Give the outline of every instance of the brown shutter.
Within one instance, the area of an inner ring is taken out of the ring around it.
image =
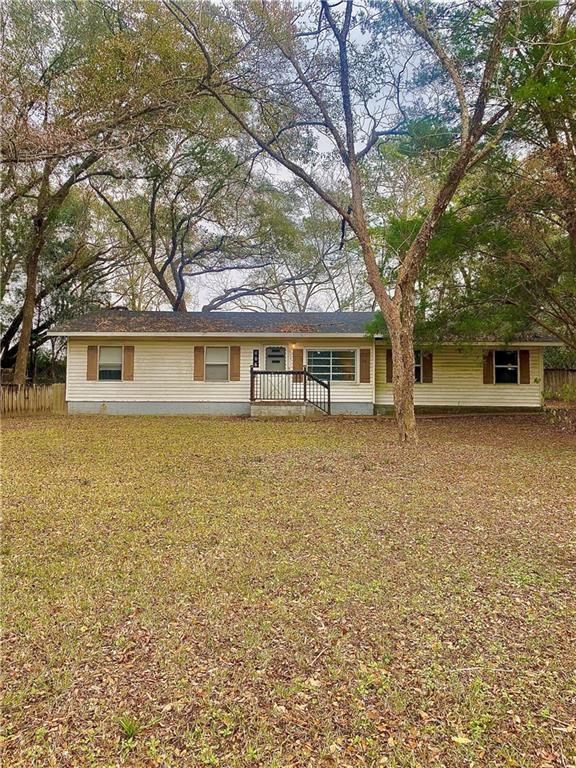
[[[493,350],[485,350],[483,354],[483,384],[494,384],[494,354]]]
[[[393,363],[392,350],[387,348],[386,353],[386,383],[393,383]]]
[[[433,356],[432,352],[428,351],[429,352],[422,352],[422,383],[433,383]]]
[[[96,381],[98,377],[98,347],[90,345],[87,348],[87,368],[86,377],[88,381]]]
[[[128,381],[134,381],[134,346],[123,346],[123,363],[122,376],[123,380]]]
[[[241,350],[240,346],[230,346],[230,381],[240,381],[240,356]]]
[[[304,350],[301,348],[294,348],[293,351],[292,368],[296,371],[302,371],[304,367]],[[296,384],[302,381],[302,376],[294,376],[293,379]]]
[[[519,384],[530,384],[530,350],[519,350]]]
[[[360,349],[360,383],[370,383],[371,377],[371,360],[370,349]]]
[[[194,346],[194,381],[204,381],[204,346]]]

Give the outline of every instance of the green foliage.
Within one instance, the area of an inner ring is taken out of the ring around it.
[[[426,117],[421,119],[409,122],[405,127],[408,136],[398,141],[399,152],[410,157],[418,157],[427,152],[435,152],[449,148],[453,145],[454,133],[443,121],[433,117]]]
[[[559,347],[547,347],[544,351],[544,364],[545,368],[550,368],[569,369],[576,370],[576,350],[573,350],[558,346]]]
[[[133,741],[142,728],[142,726],[136,718],[129,714],[125,714],[117,718],[117,723],[120,729],[123,738],[127,741]]]

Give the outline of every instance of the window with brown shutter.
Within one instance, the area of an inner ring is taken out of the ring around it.
[[[371,379],[371,360],[370,349],[360,349],[360,383],[370,383]]]
[[[126,381],[134,381],[134,346],[126,345],[123,349],[123,360],[122,379]]]
[[[88,381],[96,381],[98,378],[98,347],[94,345],[89,345],[87,348],[87,364],[86,377]]]
[[[194,346],[194,381],[204,381],[204,346]]]
[[[433,383],[433,353],[430,351],[425,352],[417,348],[414,352],[414,379],[416,384],[425,383]],[[393,354],[391,349],[386,349],[386,383],[393,384]]]
[[[494,384],[494,355],[493,350],[485,350],[483,353],[483,384]]]
[[[241,355],[241,350],[240,346],[230,346],[230,381],[240,381]]]
[[[386,349],[386,383],[393,383],[393,358],[391,349]]]
[[[519,350],[519,378],[520,384],[530,384],[530,350]]]

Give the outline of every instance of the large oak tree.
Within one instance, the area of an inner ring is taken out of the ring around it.
[[[335,3],[241,3],[227,9],[223,23],[228,22],[237,34],[234,75],[224,71],[231,58],[214,47],[185,4],[172,0],[163,1],[196,43],[205,60],[203,87],[238,123],[264,154],[298,177],[335,210],[358,239],[368,279],[386,323],[391,342],[394,365],[394,405],[401,443],[417,441],[414,411],[414,331],[417,282],[431,242],[462,181],[503,140],[520,107],[519,87],[543,73],[555,44],[563,38],[575,7],[562,3],[548,13],[555,20],[545,36],[521,23],[530,6],[518,0],[481,1],[466,8],[448,3],[427,4],[398,0],[364,6],[351,0]],[[399,135],[424,118],[432,125],[445,124],[442,168],[420,226],[393,272],[383,279],[376,256],[367,207],[362,162],[386,137]],[[347,182],[347,195],[334,196],[314,172],[317,155],[329,152]],[[518,54],[529,50],[533,60],[527,69],[513,68]]]

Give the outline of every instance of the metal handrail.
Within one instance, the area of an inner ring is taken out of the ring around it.
[[[283,402],[301,402],[308,403],[329,415],[331,411],[331,403],[330,382],[327,382],[308,372],[305,367],[301,370],[275,371],[257,370],[250,366],[250,401]],[[262,382],[268,382],[263,387]]]

